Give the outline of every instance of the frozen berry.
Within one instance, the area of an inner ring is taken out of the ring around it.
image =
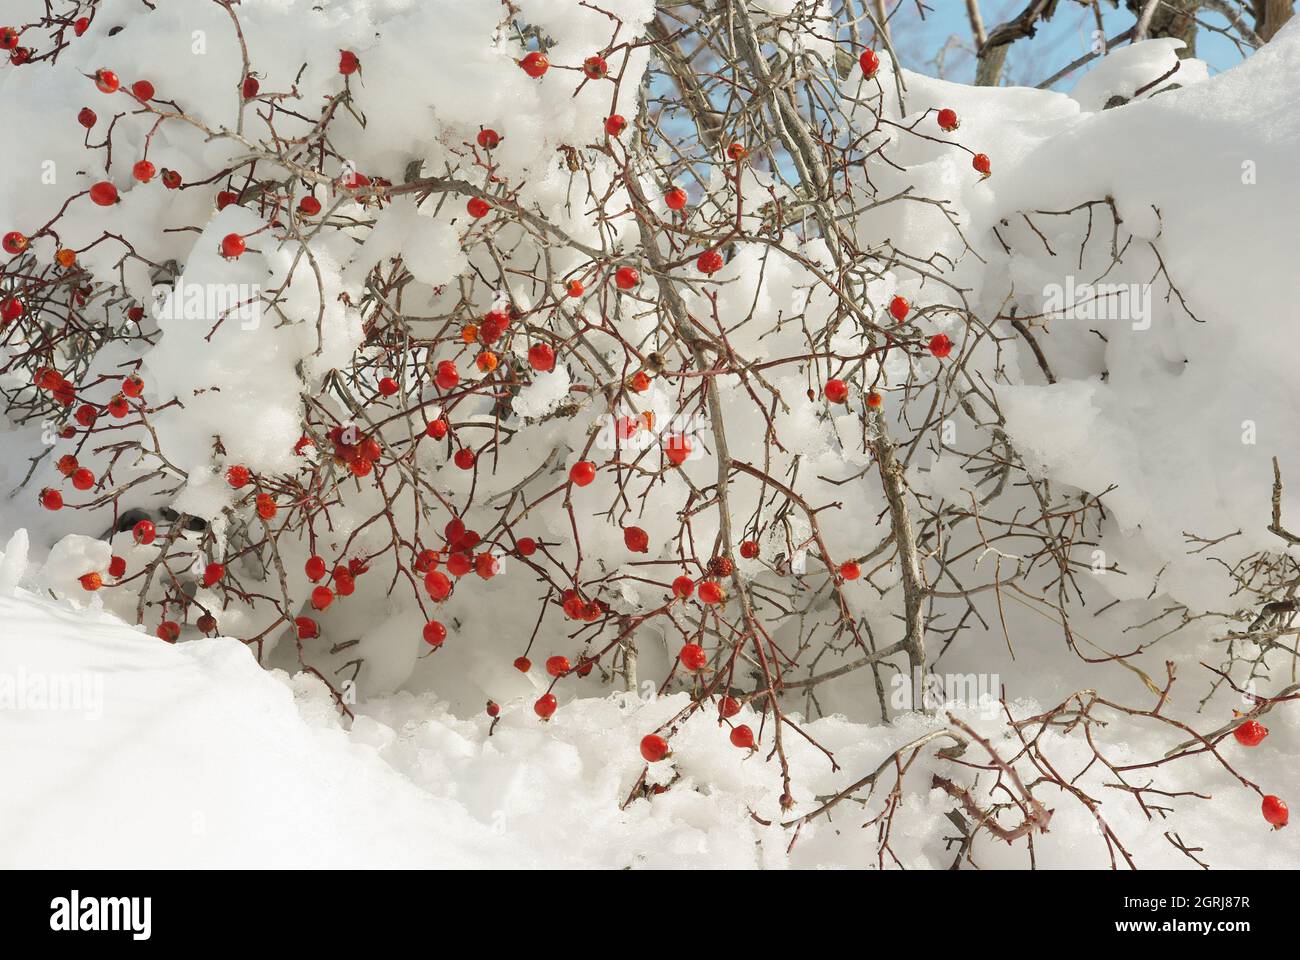
[[[118,192],[116,186],[108,181],[102,181],[93,185],[89,191],[91,200],[96,204],[102,206],[110,206],[118,202]]]
[[[730,741],[735,746],[744,749],[751,749],[754,745],[754,735],[752,730],[747,724],[741,724],[732,728],[730,735]]]
[[[1268,736],[1269,730],[1257,721],[1249,720],[1236,727],[1233,732],[1237,741],[1245,747],[1255,747]]]
[[[648,533],[643,529],[636,526],[624,528],[624,539],[627,549],[632,552],[639,553],[646,553],[648,550]]]
[[[1275,795],[1268,795],[1263,798],[1261,810],[1264,819],[1276,829],[1280,829],[1286,826],[1289,820],[1289,812],[1286,803]]]
[[[654,734],[644,736],[640,744],[640,753],[647,762],[653,763],[662,760],[668,753],[668,743],[664,738]]]
[[[519,61],[519,65],[527,75],[533,78],[538,78],[545,74],[549,67],[549,59],[541,52],[534,51],[527,54]]]
[[[426,623],[423,629],[423,638],[430,646],[437,647],[441,646],[446,639],[447,633],[445,626],[437,620],[431,620]]]
[[[959,120],[955,111],[948,108],[939,110],[937,117],[937,122],[940,128],[946,132],[952,132],[959,128]]]
[[[700,645],[692,643],[686,643],[679,652],[678,659],[688,671],[696,672],[702,669],[708,662],[708,656]]]
[[[584,460],[574,463],[569,472],[570,481],[577,486],[585,487],[594,481],[596,474],[596,467],[594,462]]]
[[[847,400],[849,391],[847,385],[843,380],[837,379],[829,379],[826,383],[824,389],[824,395],[828,402],[839,404],[843,403]]]
[[[554,695],[548,693],[539,698],[534,705],[534,710],[536,714],[544,720],[548,719],[555,713],[557,706],[557,701]]]

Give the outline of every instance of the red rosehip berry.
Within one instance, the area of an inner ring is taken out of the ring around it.
[[[624,290],[631,290],[639,284],[640,280],[639,272],[634,268],[629,266],[618,267],[615,273],[615,283],[618,288]]]
[[[216,205],[218,212],[233,204],[237,204],[239,199],[238,193],[228,190],[218,191],[216,198]]]
[[[159,638],[169,643],[175,643],[179,637],[180,633],[180,626],[176,621],[166,620],[160,623],[157,629],[156,634]]]
[[[97,88],[102,92],[108,94],[116,92],[120,88],[120,83],[119,79],[115,73],[106,69],[98,69],[94,76],[94,81]]]
[[[255,498],[257,514],[264,520],[270,520],[277,514],[278,508],[272,496],[268,494],[262,493]]]
[[[440,647],[445,641],[447,634],[445,626],[440,622],[435,620],[431,620],[426,623],[423,628],[423,637],[426,643],[433,647]]]
[[[709,605],[716,605],[722,603],[725,599],[725,592],[721,585],[717,582],[712,580],[708,580],[699,584],[699,596],[701,601]]]
[[[430,437],[436,440],[440,440],[444,438],[448,431],[448,426],[445,420],[441,419],[430,421],[426,428],[426,434]]]
[[[736,162],[740,162],[746,159],[749,153],[748,149],[742,144],[738,142],[731,142],[727,148],[727,155],[729,159]]]
[[[449,573],[458,578],[462,577],[468,574],[474,566],[473,562],[467,554],[460,551],[449,554],[447,561],[447,569]]]
[[[640,752],[643,758],[649,763],[658,762],[668,755],[668,742],[660,736],[651,733],[642,739],[640,745]]]
[[[868,79],[873,78],[879,70],[880,62],[879,56],[872,49],[867,49],[859,56],[859,63],[864,75]]]
[[[571,671],[571,664],[567,657],[560,655],[550,656],[546,661],[545,668],[547,673],[553,677],[560,677]]]
[[[12,50],[17,47],[20,39],[19,31],[12,27],[8,26],[0,28],[0,49],[7,50]]]
[[[299,639],[311,639],[319,636],[319,627],[317,623],[314,619],[307,617],[299,617],[295,619],[295,625]]]
[[[121,387],[121,392],[129,397],[136,398],[140,397],[144,388],[144,381],[137,374],[133,374],[123,379]]]
[[[315,197],[309,194],[302,197],[298,204],[298,211],[304,216],[310,217],[318,215],[322,208],[320,201]]]
[[[531,669],[531,662],[526,656],[520,656],[513,661],[513,666],[522,673],[528,673]]]
[[[427,574],[424,581],[426,590],[434,601],[446,600],[451,591],[451,580],[440,571],[434,570]]]
[[[225,572],[225,566],[220,563],[214,562],[208,564],[205,568],[202,582],[204,587],[210,587],[223,579]]]
[[[90,26],[90,18],[86,17],[79,17],[73,24],[74,34],[78,37],[82,36]]]
[[[648,390],[651,384],[651,377],[644,371],[638,371],[629,379],[628,386],[635,392],[642,393]]]
[[[888,308],[891,315],[897,322],[901,322],[905,320],[911,308],[908,300],[901,296],[894,296],[891,300]]]
[[[491,700],[488,700],[485,708],[488,716],[494,718],[498,717],[500,713],[500,706]]]
[[[102,206],[110,206],[118,202],[118,191],[114,184],[108,181],[102,181],[93,185],[89,191],[90,198],[96,204]]]
[[[608,135],[612,137],[618,137],[626,129],[627,123],[626,118],[618,114],[613,114],[606,118],[604,125],[605,130]]]
[[[719,713],[722,718],[729,719],[735,716],[740,712],[741,706],[738,700],[730,696],[723,696],[719,703]]]
[[[756,559],[759,553],[759,546],[757,542],[752,540],[747,540],[740,543],[739,552],[742,557],[746,559]]]
[[[133,538],[136,543],[143,545],[150,545],[156,538],[156,526],[152,521],[145,519],[135,523],[132,532]]]
[[[457,450],[453,458],[455,465],[462,470],[472,470],[476,461],[476,457],[473,451],[468,448],[462,448]]]
[[[519,65],[527,75],[533,78],[539,78],[546,73],[549,67],[549,59],[541,52],[534,51],[527,54],[519,61]]]
[[[80,425],[87,428],[92,427],[97,419],[98,413],[93,406],[86,404],[78,408],[75,414],[75,418]]]
[[[235,259],[241,256],[246,250],[246,243],[243,237],[236,233],[232,233],[225,236],[221,242],[221,255],[227,259]]]
[[[721,253],[716,250],[709,250],[701,254],[698,258],[696,264],[697,269],[703,274],[710,276],[723,268],[724,261]]]
[[[735,569],[733,561],[729,557],[722,555],[715,555],[707,562],[707,569],[712,576],[721,578],[731,576]]]
[[[92,128],[97,121],[97,116],[95,112],[88,107],[83,107],[79,112],[77,117],[79,124],[88,129]]]
[[[870,390],[867,395],[866,399],[868,407],[872,409],[880,409],[883,404],[883,397],[877,390]]]
[[[1237,741],[1245,747],[1255,747],[1269,735],[1269,729],[1255,720],[1248,720],[1235,728],[1233,732]]]
[[[583,284],[575,278],[566,282],[566,293],[569,298],[576,298],[581,297],[585,289]]]
[[[608,73],[608,63],[602,56],[594,55],[586,58],[583,63],[583,71],[586,77],[590,79],[597,80],[604,78]]]
[[[594,462],[584,460],[574,463],[569,472],[570,481],[580,487],[584,487],[593,482],[596,476],[596,467]]]
[[[318,610],[324,610],[330,606],[334,599],[334,592],[328,587],[321,585],[313,589],[311,595],[311,603],[314,608]]]
[[[324,559],[317,555],[313,555],[305,562],[305,573],[309,580],[316,582],[320,580],[326,575],[327,569],[326,563]]]
[[[839,571],[840,575],[844,580],[849,581],[857,580],[861,575],[860,565],[856,562],[852,561],[847,561],[840,566]]]
[[[977,153],[972,159],[972,167],[986,178],[991,175],[991,161],[989,157],[982,153]]]
[[[389,397],[396,395],[399,391],[399,386],[396,380],[390,377],[384,377],[379,380],[378,385],[378,391],[382,396]]]
[[[125,397],[121,394],[116,394],[110,401],[107,406],[107,410],[112,417],[119,419],[126,417],[129,413],[129,405]]]
[[[134,179],[142,183],[146,183],[152,180],[156,173],[156,169],[153,163],[146,160],[142,160],[137,162],[133,165],[132,172]]]
[[[113,555],[110,559],[108,570],[109,574],[115,578],[119,578],[123,576],[126,570],[126,562],[124,557]]]
[[[77,458],[71,454],[65,454],[59,458],[56,464],[58,470],[64,477],[71,477],[74,472],[78,469],[79,465]]]
[[[340,50],[339,73],[345,75],[350,75],[356,72],[360,67],[360,63],[359,59],[355,53],[349,50]]]
[[[476,556],[474,562],[474,568],[476,573],[481,579],[488,580],[496,576],[500,568],[499,560],[489,552],[483,552]]]
[[[833,378],[827,381],[824,388],[824,395],[827,401],[838,404],[844,403],[847,400],[849,392],[848,385],[842,380]]]
[[[93,592],[99,590],[103,584],[102,576],[97,572],[90,572],[79,577],[80,585],[87,591]]]
[[[665,203],[670,210],[677,211],[683,210],[687,203],[687,194],[682,188],[674,187],[667,192],[664,196]]]
[[[555,712],[557,708],[557,701],[554,695],[548,693],[539,698],[535,703],[534,708],[535,713],[544,720],[548,720]]]
[[[63,498],[59,490],[51,488],[44,488],[39,495],[40,502],[43,508],[53,511],[57,511],[63,507]]]
[[[0,243],[6,253],[13,255],[21,254],[27,247],[29,242],[27,237],[19,231],[11,231],[6,233]]]
[[[177,189],[181,186],[182,180],[179,173],[172,170],[164,169],[161,178],[164,187],[168,189]]]
[[[91,489],[95,483],[95,477],[92,471],[83,467],[75,471],[72,477],[73,486],[78,490],[83,491]]]
[[[234,465],[227,470],[226,477],[228,483],[232,488],[239,489],[247,485],[250,481],[250,472],[246,466],[240,465]]]
[[[1287,825],[1289,820],[1289,811],[1285,802],[1275,795],[1268,795],[1263,798],[1261,810],[1263,818],[1276,829],[1281,829]]]
[[[250,74],[244,78],[241,89],[242,96],[246,100],[254,99],[258,94],[260,90],[260,83],[257,78]]]
[[[691,672],[696,672],[704,668],[708,661],[707,655],[700,645],[692,643],[686,643],[679,651],[678,658],[684,668]]]
[[[554,369],[555,363],[555,356],[554,351],[547,343],[536,343],[528,349],[528,359],[531,367],[540,372],[548,372]]]
[[[952,132],[959,128],[959,120],[955,111],[949,108],[945,108],[938,111],[937,120],[938,125],[944,132]]]
[[[624,539],[627,549],[632,552],[639,553],[646,553],[648,550],[648,544],[649,540],[647,532],[643,529],[636,526],[624,528]]]
[[[529,557],[535,554],[538,548],[537,542],[532,537],[520,537],[516,543],[516,548],[519,555],[523,557]]]
[[[25,312],[25,308],[21,300],[15,297],[4,300],[0,305],[0,321],[6,324],[18,319]]]
[[[947,357],[951,353],[953,346],[952,342],[947,335],[941,333],[934,336],[929,340],[928,345],[929,352],[935,357],[941,359]]]
[[[454,388],[459,383],[460,377],[455,363],[450,360],[443,360],[438,363],[435,369],[435,381],[438,387],[444,391]]]
[[[672,583],[672,591],[677,598],[686,599],[690,597],[694,592],[695,587],[694,580],[688,576],[682,575],[675,578]]]
[[[730,733],[730,740],[733,745],[742,749],[751,749],[754,745],[754,735],[752,730],[747,724],[742,724],[734,726]]]
[[[680,466],[688,459],[692,449],[689,439],[685,436],[680,434],[672,434],[665,438],[664,449],[666,458],[674,465]]]
[[[490,150],[496,148],[500,141],[500,137],[497,132],[489,128],[484,128],[478,133],[476,138],[478,145],[482,148]]]
[[[136,98],[142,101],[148,101],[153,99],[156,91],[154,85],[150,82],[146,80],[139,80],[132,84],[131,91]]]
[[[477,197],[471,197],[467,202],[466,208],[468,213],[473,217],[477,219],[482,218],[490,212],[490,205],[484,199]]]

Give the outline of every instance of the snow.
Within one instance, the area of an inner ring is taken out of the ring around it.
[[[716,719],[697,713],[672,740],[672,755],[650,767],[649,781],[673,784],[666,792],[623,805],[639,775],[638,741],[687,705],[687,694],[643,698],[633,693],[573,700],[545,724],[532,714],[530,697],[512,697],[494,731],[485,713],[459,718],[436,695],[404,692],[365,700],[345,729],[326,689],[313,678],[263,670],[243,643],[227,638],[165,644],[104,614],[87,613],[22,591],[0,598],[0,739],[12,788],[0,795],[0,865],[7,867],[462,867],[701,868],[859,867],[876,865],[872,831],[856,829],[863,812],[844,806],[830,823],[811,821],[788,852],[792,830],[754,820],[781,821],[777,764],[734,748],[718,732]],[[1110,825],[1136,860],[1148,867],[1189,865],[1162,837],[1169,830],[1206,847],[1203,856],[1222,867],[1286,867],[1300,854],[1296,832],[1274,834],[1258,823],[1253,801],[1211,762],[1193,759],[1167,787],[1214,794],[1214,804],[1178,806],[1167,819],[1149,824],[1134,804]],[[940,721],[905,712],[890,726],[854,723],[836,715],[811,722],[806,730],[836,754],[838,772],[805,740],[787,740],[796,789],[792,820],[875,768],[890,752],[936,728]],[[909,868],[946,868],[954,858],[944,842],[946,799],[928,783],[936,761],[923,757],[906,778],[894,851]],[[1050,832],[1035,843],[1039,866],[1108,866],[1106,847],[1087,808],[1057,795]],[[1300,736],[1294,715],[1277,714],[1260,760],[1294,793]],[[1138,729],[1123,723],[1104,732],[1103,747],[1116,765],[1149,756],[1159,743],[1137,747]],[[1045,732],[1044,752],[1074,772],[1088,755],[1081,738]],[[984,837],[976,853],[985,866],[1024,866],[1024,854]],[[988,735],[1000,727],[995,706],[958,712]],[[1076,782],[1096,795],[1111,774],[1094,769]],[[1222,823],[1244,820],[1252,829],[1225,836]],[[1015,702],[1017,716],[1031,715],[1036,703]],[[748,708],[736,719],[759,725]]]

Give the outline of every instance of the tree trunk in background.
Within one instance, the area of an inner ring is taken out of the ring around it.
[[[1181,59],[1195,56],[1197,25],[1194,18],[1197,9],[1200,5],[1198,0],[1162,0],[1153,16],[1147,34],[1147,38],[1170,37],[1183,40],[1186,45],[1177,53]],[[1127,5],[1136,17],[1140,16],[1143,9],[1146,5],[1146,0],[1127,0]]]
[[[1256,31],[1264,41],[1270,40],[1277,32],[1294,14],[1294,0],[1255,0],[1254,9],[1256,24]]]

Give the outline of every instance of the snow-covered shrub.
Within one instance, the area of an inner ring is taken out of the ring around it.
[[[23,62],[3,76],[8,174],[0,190],[3,392],[11,426],[45,442],[16,473],[48,590],[103,607],[170,640],[237,637],[264,663],[308,671],[330,686],[341,711],[429,670],[454,706],[556,714],[573,694],[690,692],[646,739],[634,797],[669,789],[674,733],[701,712],[739,749],[756,748],[782,771],[777,813],[803,823],[841,798],[815,799],[788,775],[787,745],[810,738],[804,721],[834,711],[876,717],[945,706],[916,700],[935,680],[978,676],[998,742],[954,716],[893,754],[902,761],[932,742],[949,765],[927,785],[954,797],[972,827],[1011,840],[1048,827],[1051,806],[1138,803],[1165,758],[1201,754],[1286,696],[1268,682],[1297,577],[1284,524],[1298,506],[1282,494],[1269,524],[1274,473],[1300,477],[1300,459],[1285,438],[1298,397],[1266,313],[1289,298],[1268,284],[1228,285],[1247,269],[1294,288],[1284,243],[1222,249],[1206,237],[1296,200],[1236,183],[1242,163],[1293,160],[1296,148],[1233,127],[1231,83],[1251,87],[1263,116],[1299,57],[1294,25],[1231,77],[1207,84],[1203,66],[1177,62],[1174,41],[1150,41],[1111,57],[1070,95],[962,87],[896,70],[887,51],[866,45],[838,5],[719,3],[688,15],[641,0],[570,2],[107,0],[67,4],[57,16],[26,0],[7,7]],[[1147,720],[1162,749],[1125,798],[1088,796],[1043,758],[1036,729],[1063,725],[1080,741],[1114,718]],[[1145,650],[1194,669],[1208,639],[1227,640],[1215,686],[1244,691],[1199,734],[1166,710],[1176,670],[1150,669]],[[997,702],[1058,689],[1060,706],[1033,714]],[[1236,203],[1199,197],[1216,176],[1237,187]],[[1085,687],[1068,680],[1090,665],[1101,678]],[[1011,800],[1005,828],[988,813]],[[1230,403],[1207,402],[1227,380]]]

